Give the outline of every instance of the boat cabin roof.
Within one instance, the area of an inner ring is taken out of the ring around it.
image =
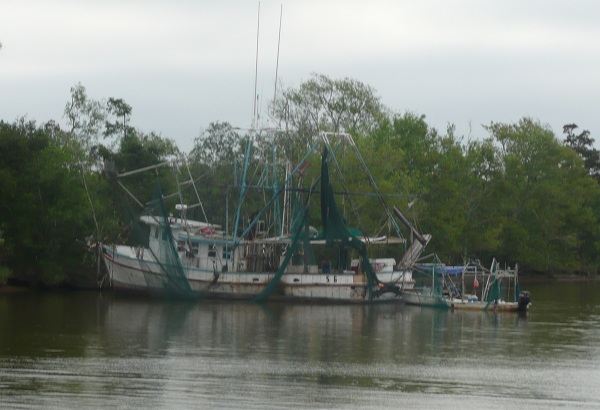
[[[168,217],[170,226],[175,228],[180,227],[185,227],[201,229],[202,228],[209,228],[218,229],[222,227],[217,224],[213,224],[204,222],[187,219],[183,219],[174,217]],[[151,226],[158,226],[161,224],[159,222],[161,217],[157,216],[147,215],[143,215],[139,218],[141,222]]]
[[[395,237],[382,236],[376,237],[369,237],[359,236],[358,239],[364,243],[385,245],[386,244],[401,244],[406,242],[405,238]],[[282,236],[262,238],[253,240],[253,242],[264,243],[288,243],[292,241],[292,235],[286,235]],[[325,245],[327,240],[323,239],[310,239],[310,243],[316,245]]]

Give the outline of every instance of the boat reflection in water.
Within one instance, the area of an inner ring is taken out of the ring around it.
[[[298,407],[455,408],[467,401],[476,408],[512,408],[587,407],[600,401],[595,382],[600,376],[600,351],[596,340],[600,330],[599,300],[589,285],[571,290],[561,285],[560,290],[567,303],[558,308],[544,300],[556,301],[556,296],[538,288],[540,309],[533,310],[526,315],[444,310],[398,304],[331,305],[229,302],[190,302],[132,297],[118,293],[35,293],[0,297],[0,385],[3,407],[74,408],[142,408],[235,408]],[[577,303],[582,295],[596,304],[583,306]]]
[[[336,305],[228,303],[224,302],[194,303],[131,298],[116,294],[109,297],[101,313],[104,332],[102,343],[107,352],[119,351],[121,355],[138,355],[140,351],[154,355],[200,355],[226,351],[228,357],[258,358],[272,356],[304,362],[312,360],[370,362],[399,357],[407,360],[440,349],[436,354],[445,351],[452,340],[463,337],[465,333],[497,328],[501,323],[520,327],[524,318],[517,316],[503,316],[479,312],[454,312],[397,304],[359,305]],[[122,345],[124,336],[136,343]]]

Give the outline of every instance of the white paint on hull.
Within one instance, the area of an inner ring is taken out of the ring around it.
[[[286,273],[281,278],[278,289],[272,294],[271,299],[314,301],[347,302],[364,302],[369,301],[367,278],[363,275],[351,273],[336,274],[310,273]],[[110,274],[112,286],[118,289],[134,290],[149,293],[163,293],[169,278],[161,271],[160,266],[149,258],[148,252],[142,253],[133,248],[121,245],[110,247],[105,245],[103,249],[105,264]],[[259,295],[274,277],[276,273],[242,272],[218,272],[184,265],[186,277],[193,292],[201,297],[221,299],[251,299]],[[399,287],[407,289],[414,286],[410,270],[377,274],[383,283],[396,283]],[[399,294],[392,292],[385,292],[377,296],[373,301],[378,302],[400,300]]]

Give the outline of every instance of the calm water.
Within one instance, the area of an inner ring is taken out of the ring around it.
[[[527,316],[442,311],[401,305],[363,306],[260,305],[241,303],[188,303],[132,298],[108,292],[42,293],[30,291],[0,295],[0,407],[5,408],[327,408],[600,408],[600,282],[537,284],[522,286],[532,292],[533,305]]]

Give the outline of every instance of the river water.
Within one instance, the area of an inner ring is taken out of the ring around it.
[[[531,290],[533,305],[527,315],[445,311],[394,304],[373,306],[336,306],[200,302],[190,303],[138,298],[109,292],[47,292],[25,291],[0,294],[0,408],[141,408],[145,409],[164,408],[421,408],[426,409],[499,408],[599,408],[600,400],[600,281],[567,283],[532,283],[521,288]]]

